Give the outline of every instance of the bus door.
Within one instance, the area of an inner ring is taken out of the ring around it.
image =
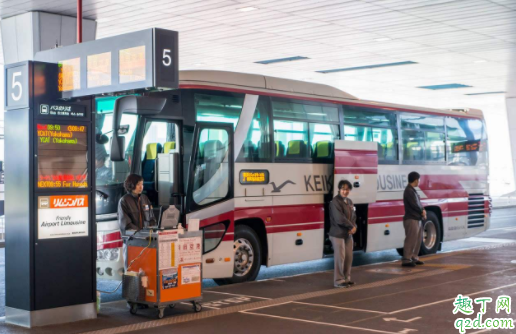
[[[334,186],[334,196],[338,195],[338,183],[342,180],[348,180],[353,185],[353,189],[350,193],[350,197],[356,207],[357,223],[357,232],[354,236],[355,246],[356,250],[365,250],[366,244],[368,240],[368,227],[367,222],[368,204],[376,202],[377,192],[377,183],[378,165],[377,146],[377,142],[368,142],[337,140],[335,144]]]
[[[184,192],[181,171],[182,162],[181,150],[182,146],[181,141],[181,122],[174,120],[166,120],[143,117],[141,121],[143,133],[141,137],[141,148],[138,161],[136,161],[137,167],[144,180],[144,192],[148,197],[153,205],[155,216],[160,217],[163,209],[165,209],[171,205],[175,205],[178,210],[182,209],[182,200],[181,196]]]
[[[200,228],[203,232],[203,278],[223,278],[232,277],[233,273],[234,259],[233,249],[234,241],[234,169],[233,124],[205,122],[197,122],[195,126],[193,147],[190,165],[186,204],[188,213],[186,217],[187,224],[190,219],[200,219]]]

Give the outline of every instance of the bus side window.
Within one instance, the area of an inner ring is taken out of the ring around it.
[[[315,162],[326,162],[331,163],[333,158],[333,146],[335,139],[339,139],[339,126],[335,124],[326,124],[310,123],[310,144],[312,148],[312,157]]]
[[[274,120],[274,139],[277,145],[276,152],[277,158],[290,159],[305,159],[309,158],[310,150],[308,143],[308,125],[306,122],[302,122],[282,120]],[[277,155],[280,153],[281,147],[285,147],[285,155],[281,157]]]
[[[237,162],[271,162],[271,154],[269,130],[269,118],[266,109],[267,107],[264,99],[260,97],[249,129],[237,159]]]

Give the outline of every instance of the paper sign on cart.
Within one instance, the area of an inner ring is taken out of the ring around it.
[[[188,222],[188,231],[190,232],[194,231],[198,231],[199,230],[200,220],[198,219],[189,219]]]
[[[199,264],[195,265],[181,266],[181,274],[182,284],[184,285],[189,284],[200,283],[201,281],[201,276],[200,265]]]
[[[162,273],[162,283],[163,289],[168,289],[177,287],[178,281],[178,272],[177,268],[169,268],[171,269],[163,270]]]
[[[160,231],[158,235],[159,267],[160,270],[169,268],[177,266],[177,254],[176,250],[178,239],[178,230],[172,231]]]
[[[201,262],[202,254],[202,246],[201,248],[202,238],[200,237],[194,237],[190,238],[180,238],[178,242],[178,264],[182,264],[195,263]]]

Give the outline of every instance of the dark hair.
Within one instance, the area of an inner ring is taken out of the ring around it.
[[[412,183],[417,180],[420,179],[420,174],[416,172],[411,172],[410,174],[409,172],[408,178],[408,182],[411,183]]]
[[[131,192],[135,189],[137,184],[141,181],[143,181],[143,177],[137,174],[130,174],[126,179],[124,183],[124,187],[126,190],[126,191],[130,193]]]
[[[338,187],[339,191],[344,185],[347,185],[350,191],[351,190],[353,189],[352,183],[347,180],[342,180],[338,183]]]

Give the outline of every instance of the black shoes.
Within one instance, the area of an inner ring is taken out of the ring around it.
[[[416,267],[416,263],[412,262],[407,262],[409,263],[402,263],[402,267]]]
[[[422,261],[418,260],[413,262],[414,263],[417,265],[424,265],[424,262]]]
[[[340,283],[338,284],[334,284],[334,287],[337,288],[347,288],[349,287],[348,283]]]
[[[350,286],[352,286],[356,283],[352,281],[347,281],[349,282],[345,282]]]

